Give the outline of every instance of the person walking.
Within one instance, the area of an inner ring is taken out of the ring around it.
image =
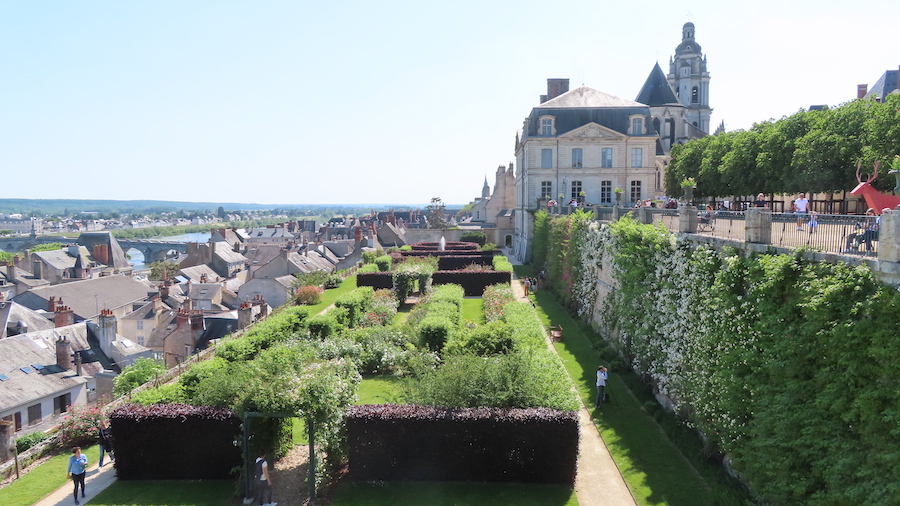
[[[108,453],[110,461],[114,459],[112,440],[112,436],[110,431],[108,419],[103,419],[99,431],[99,444],[100,448],[99,463],[99,467],[104,467],[104,459],[105,453]]]
[[[74,486],[74,501],[76,505],[80,504],[78,496],[79,485],[81,489],[81,497],[85,498],[85,483],[86,467],[88,462],[87,457],[83,455],[79,446],[73,447],[73,455],[70,456],[67,474],[73,480]]]
[[[608,378],[608,372],[606,368],[602,365],[598,367],[596,384],[597,390],[596,407],[600,408],[605,397],[605,390],[606,382]]]
[[[272,501],[272,482],[267,462],[265,459],[266,453],[261,451],[256,461],[256,496],[258,506],[277,506],[277,502]],[[264,498],[267,498],[267,502],[263,502]]]
[[[527,298],[529,296],[530,282],[529,278],[525,277],[527,278],[524,278],[523,283],[524,294]]]
[[[798,197],[794,202],[795,211],[798,215],[797,222],[798,231],[802,230],[803,215],[808,213],[809,207],[809,202],[806,198],[804,193],[800,193]]]

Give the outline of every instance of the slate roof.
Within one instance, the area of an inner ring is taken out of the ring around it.
[[[887,96],[893,91],[898,89],[898,70],[887,70],[868,91],[864,98],[877,98],[878,100],[883,102]]]
[[[96,244],[106,244],[109,248],[109,261],[108,265],[120,270],[131,270],[133,267],[128,260],[123,250],[111,232],[105,231],[100,232],[85,232],[80,234],[77,242],[86,247],[89,252],[93,252],[93,246]]]
[[[556,136],[561,135],[593,122],[627,136],[630,125],[630,116],[642,114],[649,125],[649,107],[645,105],[582,86],[533,108],[527,123],[527,137],[540,137],[540,117],[547,115],[555,116]],[[645,135],[656,135],[654,131]]]
[[[650,106],[660,106],[672,104],[681,105],[668,82],[665,74],[657,62],[653,68],[635,100],[640,103]]]
[[[215,254],[222,260],[227,263],[243,263],[247,261],[246,257],[240,253],[235,251],[225,242],[217,242],[213,243]]]
[[[81,259],[82,267],[89,267],[91,262],[87,259],[88,255],[88,250],[83,246],[78,246],[78,257],[71,255],[66,247],[56,250],[32,252],[32,255],[40,258],[49,265],[59,270],[63,270],[72,268],[76,266],[76,261]]]
[[[248,244],[248,248],[244,256],[247,258],[251,266],[257,267],[265,265],[275,258],[279,256],[282,250],[282,246],[278,244]]]
[[[98,349],[93,349],[88,339],[88,329],[85,323],[78,324],[8,337],[0,340],[0,373],[10,379],[0,381],[3,394],[0,398],[0,411],[23,405],[72,388],[87,382],[84,377],[76,376],[75,371],[64,370],[56,366],[56,341],[63,336],[70,342],[73,351],[86,350],[82,355],[83,364],[81,373],[85,376],[92,376],[111,365]],[[42,369],[27,373],[20,368],[41,364]]]
[[[248,235],[250,239],[282,238],[293,239],[294,235],[289,232],[285,229],[281,227],[273,227],[271,228],[253,228],[248,231]]]
[[[115,309],[128,304],[147,299],[149,294],[152,290],[150,285],[127,276],[115,275],[35,288],[27,292],[18,295],[12,300],[34,310],[47,309],[50,297],[55,296],[57,300],[62,299],[62,303],[72,309],[76,316],[85,319],[97,316],[102,309]]]
[[[186,278],[198,283],[205,274],[208,280],[215,280],[221,276],[216,272],[207,264],[198,265],[179,269],[178,273]]]
[[[187,295],[193,300],[212,300],[222,288],[221,283],[192,283],[190,286],[190,293]]]
[[[0,338],[8,337],[8,327],[14,327],[17,329],[15,333],[22,333],[19,329],[21,325],[25,325],[25,332],[30,332],[54,328],[55,324],[49,320],[42,314],[11,301],[2,301],[0,304]]]

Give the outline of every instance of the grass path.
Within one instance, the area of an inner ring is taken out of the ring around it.
[[[70,453],[65,452],[48,460],[35,468],[14,482],[0,490],[0,506],[30,506],[70,481],[66,475]],[[91,466],[99,460],[99,445],[84,448],[84,452]]]

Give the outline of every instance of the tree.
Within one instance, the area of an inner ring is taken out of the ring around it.
[[[427,213],[426,218],[429,228],[438,229],[448,228],[448,223],[444,220],[445,210],[445,205],[440,197],[435,197],[431,199],[431,203],[427,207]]]
[[[159,374],[165,372],[166,368],[161,362],[147,358],[139,358],[131,365],[123,369],[121,374],[117,375],[114,381],[114,396],[119,397],[126,394],[135,388],[145,383]]]
[[[164,280],[164,277],[168,278],[174,275],[180,268],[179,264],[169,260],[160,260],[151,263],[150,266],[151,271],[149,276],[149,280],[158,281]]]

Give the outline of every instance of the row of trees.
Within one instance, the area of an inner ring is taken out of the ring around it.
[[[883,103],[867,100],[855,100],[832,109],[802,111],[779,120],[757,123],[751,129],[710,136],[672,147],[672,160],[666,172],[665,183],[667,194],[679,197],[681,193],[680,182],[692,176],[697,182],[696,196],[721,196],[754,195],[758,193],[828,192],[849,190],[856,186],[855,170],[858,162],[863,162],[863,172],[871,173],[874,162],[880,162],[884,168],[881,173],[885,175],[891,164],[900,165],[894,157],[900,153],[900,95],[892,95]],[[894,187],[894,178],[880,177],[874,186],[883,192]]]

